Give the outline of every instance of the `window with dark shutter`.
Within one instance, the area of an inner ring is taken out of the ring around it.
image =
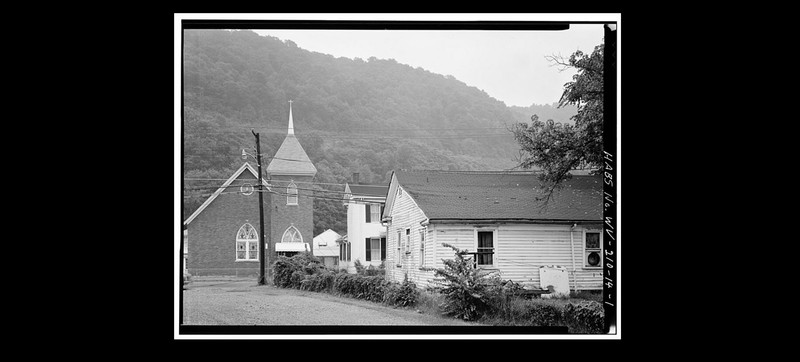
[[[386,259],[386,237],[382,237],[381,240],[381,261],[387,260]]]
[[[371,242],[370,238],[366,238],[366,261],[371,261]]]
[[[371,215],[370,204],[365,204],[365,217],[366,223],[370,223],[371,221],[370,216],[371,218]]]

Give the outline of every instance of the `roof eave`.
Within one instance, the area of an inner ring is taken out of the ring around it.
[[[509,223],[532,224],[563,224],[586,223],[602,223],[602,218],[594,219],[540,219],[518,218],[481,218],[477,219],[459,218],[429,218],[429,223],[450,224],[477,223]]]

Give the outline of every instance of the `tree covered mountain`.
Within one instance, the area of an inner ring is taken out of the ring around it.
[[[549,110],[553,106],[509,107],[480,90],[449,76],[445,76],[389,60],[370,58],[366,60],[341,58],[302,49],[292,42],[261,36],[251,31],[185,30],[183,41],[183,140],[184,218],[188,217],[214,190],[242,164],[241,150],[254,148],[253,130],[261,133],[261,153],[274,154],[286,135],[288,119],[288,101],[292,100],[295,134],[318,170],[313,191],[305,190],[308,196],[315,194],[315,235],[329,228],[341,233],[346,232],[345,210],[338,199],[345,183],[357,171],[363,183],[387,184],[391,170],[401,168],[467,170],[509,169],[515,166],[519,148],[510,129],[513,122],[529,122],[532,110],[562,115],[570,110]],[[548,119],[547,115],[539,114],[541,119]]]

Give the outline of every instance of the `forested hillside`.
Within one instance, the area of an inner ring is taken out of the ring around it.
[[[227,177],[245,161],[240,158],[242,148],[254,148],[254,138],[251,129],[261,133],[261,153],[274,154],[286,134],[288,118],[288,100],[292,100],[295,134],[318,170],[315,187],[315,234],[330,228],[341,233],[346,233],[345,209],[337,199],[352,174],[358,171],[361,182],[386,184],[392,169],[404,168],[471,170],[506,169],[514,167],[519,148],[509,130],[513,122],[529,121],[535,107],[509,107],[480,90],[456,79],[398,63],[394,60],[337,58],[299,48],[293,42],[260,36],[251,31],[185,30],[184,34],[183,63],[183,142],[184,218],[188,217]],[[540,113],[540,119],[568,120],[548,116]],[[310,196],[314,191],[302,190],[300,196]],[[554,114],[566,114],[571,110],[557,109]],[[555,107],[542,105],[541,113]]]

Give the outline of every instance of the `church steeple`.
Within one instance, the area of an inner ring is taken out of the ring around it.
[[[294,135],[293,121],[292,112],[292,100],[289,100],[290,109],[289,112],[289,117],[288,134],[290,135]]]
[[[290,109],[289,116],[288,133],[283,142],[276,152],[271,162],[267,167],[267,174],[269,177],[276,175],[313,176],[318,172],[296,137],[294,131],[292,109],[292,100],[289,101]]]

